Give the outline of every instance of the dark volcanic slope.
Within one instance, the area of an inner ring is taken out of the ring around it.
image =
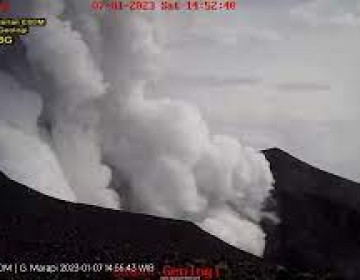
[[[89,206],[73,204],[53,199],[38,193],[9,179],[0,172],[0,262],[17,262],[37,263],[78,262],[104,262],[108,263],[132,261],[144,261],[158,264],[165,261],[172,263],[182,263],[186,260],[194,264],[215,265],[221,261],[229,266],[227,279],[280,279],[280,274],[287,279],[287,272],[268,266],[259,259],[235,248],[204,232],[189,222],[158,218],[150,216],[110,210]],[[45,279],[55,279],[55,275],[49,275]],[[15,279],[12,275],[9,279]],[[68,279],[77,279],[73,277]]]
[[[360,184],[338,177],[315,168],[278,149],[271,149],[263,152],[270,162],[272,171],[276,182],[274,196],[277,202],[277,211],[282,223],[274,229],[267,229],[269,233],[265,257],[269,260],[285,265],[307,270],[333,270],[349,279],[360,279]]]

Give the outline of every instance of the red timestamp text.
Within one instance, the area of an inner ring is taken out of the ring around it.
[[[139,11],[146,11],[155,10],[156,8],[156,2],[154,1],[112,1],[108,2],[100,1],[93,1],[91,4],[91,8],[94,10],[99,11],[103,10],[118,11],[124,10]]]
[[[7,2],[3,1],[1,2],[0,3],[0,13],[6,13],[10,12],[11,6],[10,2],[8,0]]]
[[[104,10],[115,11],[127,10],[134,11],[151,11],[155,10],[170,11],[182,10],[193,11],[233,11],[237,9],[237,0],[190,0],[186,1],[166,0],[159,1],[153,0],[130,0],[116,1],[94,0],[91,4],[92,10],[100,11]]]
[[[237,2],[235,0],[229,1],[198,1],[194,0],[196,1],[187,1],[186,3],[188,11],[189,10],[197,10],[216,11],[225,10],[229,11],[236,10],[237,6]]]

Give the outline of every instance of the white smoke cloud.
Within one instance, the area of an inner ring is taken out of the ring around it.
[[[48,145],[35,136],[23,133],[24,132],[2,122],[0,122],[0,169],[11,178],[23,184],[33,188],[42,193],[61,199],[69,201],[77,201],[73,191],[69,186],[55,155]]]
[[[161,46],[157,30],[159,25],[164,26],[172,17],[159,18],[156,14],[141,13],[101,15],[97,18],[91,14],[87,5],[76,5],[72,13],[67,10],[69,3],[60,1],[54,6],[48,1],[32,0],[30,6],[35,15],[47,15],[49,26],[35,30],[25,40],[28,58],[34,70],[44,79],[39,82],[40,94],[28,99],[30,118],[17,113],[4,113],[0,117],[6,121],[17,120],[19,129],[12,131],[7,125],[0,134],[0,150],[6,159],[11,158],[9,167],[6,160],[1,167],[5,170],[13,167],[15,176],[30,174],[35,178],[29,185],[47,193],[56,192],[43,188],[56,186],[57,196],[63,194],[62,198],[91,204],[120,209],[120,200],[132,210],[168,217],[191,220],[209,232],[238,247],[258,255],[262,254],[264,247],[264,234],[259,226],[262,204],[272,186],[272,177],[268,163],[261,153],[244,146],[232,137],[211,134],[198,109],[191,104],[170,99],[147,99],[151,90],[148,83],[156,81],[161,73]],[[35,130],[40,111],[50,126],[48,139],[53,150],[45,144],[35,149],[34,141],[40,146],[40,137],[33,133],[29,140],[24,135],[29,118]],[[40,180],[41,169],[45,163],[59,160],[61,167],[51,174],[65,174],[57,183],[50,180]],[[12,159],[9,151],[20,144],[24,147]],[[19,164],[26,156],[29,163],[36,162],[38,169]],[[110,188],[112,181],[129,181],[115,190]],[[28,147],[40,151],[39,155],[29,156]],[[5,136],[8,129],[16,140],[9,145],[10,139]],[[75,195],[69,199],[69,184]],[[61,20],[56,16],[60,14],[66,19]],[[111,172],[107,164],[116,172]],[[124,191],[131,195],[123,196]]]
[[[33,133],[33,134],[37,132],[37,120],[42,110],[42,101],[40,96],[36,93],[32,91],[25,90],[18,84],[14,78],[9,75],[5,73],[0,73],[0,80],[1,88],[0,95],[1,99],[0,106],[0,120],[5,121],[18,128],[29,133]]]
[[[75,201],[75,196],[72,190],[69,186],[65,178],[56,156],[50,147],[45,141],[41,140],[37,127],[37,119],[39,116],[42,108],[42,104],[40,96],[34,92],[25,90],[10,76],[0,72],[0,82],[1,86],[0,97],[0,169],[11,178],[20,182],[50,196],[70,201]]]
[[[196,214],[203,210],[206,205],[206,201],[198,192],[194,177],[187,165],[175,159],[162,157],[153,159],[144,171],[135,173],[133,183],[134,193],[137,198],[137,202],[142,206],[143,211],[162,216],[175,218],[186,217]]]
[[[101,154],[94,129],[96,129],[98,113],[92,102],[106,93],[106,85],[103,80],[102,74],[91,57],[90,51],[80,34],[72,29],[70,22],[63,22],[49,13],[47,17],[48,23],[46,28],[38,29],[25,39],[28,50],[28,59],[36,66],[45,71],[54,82],[53,92],[45,93],[47,99],[52,105],[49,115],[53,126],[52,134],[53,144],[68,180],[80,201],[112,208],[118,208],[118,200],[114,192],[107,188],[111,178],[111,170],[101,163]]]
[[[240,215],[234,211],[225,207],[221,208],[212,210],[202,223],[199,224],[203,229],[222,239],[226,241],[230,244],[252,253],[256,255],[262,255],[265,244],[265,235],[261,228],[255,224],[244,218]]]

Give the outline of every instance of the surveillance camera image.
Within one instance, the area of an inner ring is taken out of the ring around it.
[[[122,279],[207,280],[335,279],[360,280],[360,94],[360,0],[18,0],[1,0],[0,9],[0,279]]]

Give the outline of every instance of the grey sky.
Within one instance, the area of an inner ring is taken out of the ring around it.
[[[324,0],[307,1],[303,0],[284,1],[246,0],[240,1],[240,8],[234,13],[219,14],[201,13],[191,15],[190,19],[174,21],[173,25],[163,29],[162,38],[164,47],[163,62],[165,68],[163,82],[156,84],[158,95],[170,95],[175,97],[194,101],[199,105],[215,131],[225,131],[237,135],[246,142],[260,148],[278,146],[319,167],[354,180],[360,181],[360,134],[358,130],[360,119],[360,83],[358,77],[360,62],[360,6],[359,1],[353,0],[342,1]]]

